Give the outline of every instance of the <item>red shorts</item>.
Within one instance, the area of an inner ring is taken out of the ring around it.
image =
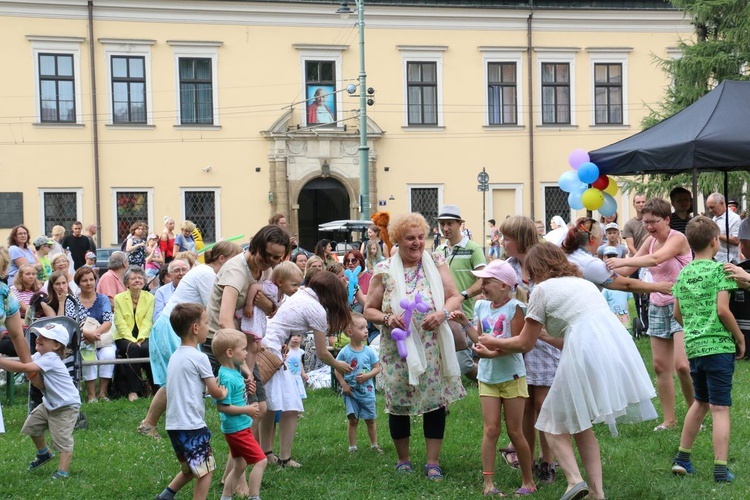
[[[243,457],[248,464],[255,464],[267,458],[252,432],[251,427],[237,432],[225,435],[232,457],[236,458]]]

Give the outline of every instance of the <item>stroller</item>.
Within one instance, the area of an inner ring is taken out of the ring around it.
[[[632,321],[632,336],[636,340],[647,336],[647,332],[649,325],[648,315],[650,303],[649,293],[635,293],[634,291],[633,295],[636,311],[636,315]],[[642,268],[630,277],[640,279],[645,282],[653,282],[651,275],[647,268]]]
[[[81,331],[79,326],[76,321],[68,317],[60,316],[56,317],[47,317],[32,321],[30,325],[26,330],[26,336],[32,355],[35,351],[36,334],[32,332],[31,328],[39,328],[50,323],[56,323],[62,325],[68,332],[70,336],[70,340],[66,348],[66,356],[63,360],[76,386],[79,387],[82,376],[82,361],[80,353]],[[28,413],[31,413],[38,405],[42,403],[42,392],[31,384],[29,384],[28,403]],[[76,424],[76,429],[87,427],[86,417],[83,413],[79,413],[79,418]]]

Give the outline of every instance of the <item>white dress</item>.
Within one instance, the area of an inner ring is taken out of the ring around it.
[[[630,336],[618,319],[610,310],[606,301],[595,285],[581,278],[565,277],[550,279],[536,285],[529,301],[527,317],[544,324],[548,333],[554,337],[564,337],[565,343],[555,377],[536,424],[538,430],[554,434],[577,434],[591,427],[593,423],[607,422],[613,435],[617,435],[616,422],[636,422],[658,418],[651,400],[655,395],[655,390],[642,359]]]

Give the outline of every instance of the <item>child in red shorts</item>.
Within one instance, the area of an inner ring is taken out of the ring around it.
[[[267,464],[267,459],[251,430],[253,418],[257,418],[260,412],[258,403],[247,405],[246,385],[238,366],[244,365],[247,355],[247,336],[238,330],[222,329],[216,332],[212,341],[212,352],[221,365],[218,375],[219,383],[228,389],[226,397],[217,401],[221,422],[221,430],[225,436],[234,462],[230,473],[225,479],[221,500],[231,500],[234,491],[248,464],[253,464],[253,468],[248,478],[249,495],[251,500],[260,500],[259,494],[262,477]]]

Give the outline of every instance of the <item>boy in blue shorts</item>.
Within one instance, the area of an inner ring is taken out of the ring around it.
[[[176,305],[170,316],[170,322],[174,331],[181,339],[181,345],[170,358],[167,370],[167,390],[166,427],[174,450],[182,469],[164,490],[156,496],[156,500],[172,500],[180,489],[195,478],[196,482],[193,495],[193,499],[206,499],[213,473],[216,466],[210,443],[211,434],[205,423],[204,387],[214,399],[224,399],[227,394],[226,388],[219,386],[213,374],[208,357],[197,349],[198,344],[205,342],[208,331],[207,313],[202,305],[193,303],[185,303]]]
[[[344,397],[348,421],[347,429],[350,453],[357,451],[357,428],[360,417],[365,420],[371,448],[380,455],[384,452],[377,443],[375,391],[374,377],[381,371],[377,355],[373,349],[365,344],[368,337],[367,320],[360,313],[352,313],[352,320],[345,333],[351,340],[339,353],[336,360],[347,362],[352,368],[352,372],[342,376],[338,371],[334,372],[341,386]]]
[[[686,414],[678,452],[672,463],[672,473],[679,475],[693,474],[694,469],[691,459],[691,450],[705,415],[710,409],[713,419],[714,467],[713,475],[716,482],[731,482],[735,477],[727,468],[732,380],[735,358],[741,359],[745,350],[744,336],[729,308],[729,290],[737,289],[737,284],[725,274],[722,264],[712,260],[719,250],[719,226],[712,220],[701,215],[692,219],[687,225],[685,234],[695,254],[694,260],[682,270],[673,288],[673,294],[675,298],[674,317],[684,328],[686,353],[689,360],[695,395],[695,401]]]
[[[267,465],[267,458],[252,432],[253,419],[259,418],[260,412],[259,402],[247,404],[246,382],[239,368],[245,364],[247,356],[248,336],[239,330],[229,329],[216,330],[211,346],[215,357],[221,365],[218,374],[219,383],[228,390],[225,398],[216,401],[221,421],[221,429],[228,444],[233,461],[231,472],[226,475],[221,500],[231,500],[239,482],[243,479],[245,470],[249,464],[254,464],[247,483],[250,500],[260,500],[259,492],[263,475]]]

